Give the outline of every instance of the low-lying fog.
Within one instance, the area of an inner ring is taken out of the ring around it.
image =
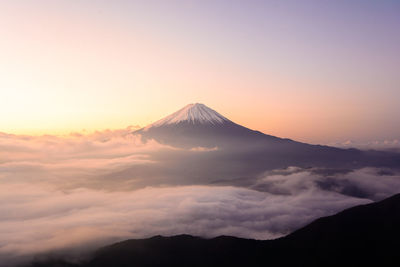
[[[148,237],[158,235],[188,234],[207,237],[227,235],[259,239],[271,239],[285,235],[319,217],[332,214],[349,207],[381,199],[400,192],[400,172],[385,168],[363,168],[355,170],[344,169],[300,168],[295,166],[274,170],[249,170],[243,163],[231,158],[217,147],[210,149],[203,148],[181,149],[159,144],[153,140],[145,144],[137,137],[130,135],[130,129],[116,131],[105,131],[86,135],[76,134],[65,137],[45,136],[40,137],[0,134],[0,264],[6,266],[21,259],[26,260],[35,255],[57,251],[76,254],[124,239]]]

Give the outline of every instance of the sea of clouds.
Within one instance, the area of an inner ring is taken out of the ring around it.
[[[139,138],[130,134],[132,129],[128,128],[124,130],[96,132],[91,134],[73,134],[66,136],[25,136],[0,134],[0,267],[48,253],[81,254],[104,245],[130,238],[141,238],[160,235],[188,234],[207,237],[227,235],[259,239],[273,239],[287,234],[319,217],[333,214],[346,208],[379,200],[400,192],[400,174],[393,170],[373,168],[364,168],[356,170],[333,170],[291,167],[278,170],[269,170],[248,178],[245,185],[211,183],[206,178],[192,177],[187,170],[187,164],[180,165],[176,156],[205,158],[218,152],[218,148],[209,149],[199,148],[184,150],[160,144],[154,141],[143,143]],[[171,169],[182,168],[181,172],[167,172]],[[183,177],[172,177],[176,174]]]

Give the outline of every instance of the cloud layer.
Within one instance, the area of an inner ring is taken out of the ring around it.
[[[87,135],[75,134],[65,137],[45,136],[35,137],[0,134],[0,262],[7,267],[14,259],[27,259],[34,255],[57,251],[79,254],[83,251],[128,238],[139,238],[160,235],[189,234],[208,237],[228,235],[260,239],[277,238],[305,225],[314,219],[335,213],[348,207],[381,199],[400,192],[400,175],[393,170],[370,168],[354,170],[288,168],[257,173],[250,173],[244,178],[216,182],[212,179],[223,175],[220,169],[229,169],[235,174],[239,167],[235,164],[207,165],[212,161],[219,163],[218,157],[224,156],[218,148],[208,149],[199,148],[186,150],[165,146],[152,141],[145,143],[129,134],[131,129],[99,132]],[[213,169],[211,181],[209,169]]]
[[[392,139],[394,140],[378,140],[366,142],[358,142],[350,140],[344,141],[346,142],[340,142],[330,143],[327,145],[345,148],[356,148],[364,150],[371,150],[369,149],[378,150],[379,150],[400,151],[400,140],[396,139]]]
[[[89,189],[78,189],[67,192],[23,184],[3,185],[0,194],[1,211],[0,234],[1,232],[0,254],[17,256],[80,247],[103,245],[117,240],[136,237],[147,237],[158,234],[171,235],[184,233],[210,237],[221,235],[231,235],[263,239],[275,238],[287,233],[305,224],[315,218],[332,213],[357,204],[369,202],[368,200],[342,196],[336,193],[328,193],[320,191],[310,191],[288,196],[265,193],[243,188],[232,187],[189,186],[161,188],[148,188],[130,192],[107,192]]]

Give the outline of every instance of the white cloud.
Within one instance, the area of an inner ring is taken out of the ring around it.
[[[316,169],[303,169],[295,167],[267,172],[260,176],[243,177],[245,187],[228,186],[229,178],[224,186],[210,185],[207,175],[209,161],[200,161],[212,156],[211,161],[216,162],[213,168],[219,169],[218,157],[224,152],[199,148],[194,151],[179,149],[159,144],[154,141],[143,143],[140,139],[129,134],[131,130],[97,132],[89,135],[73,134],[65,137],[47,136],[34,137],[0,134],[0,261],[6,267],[10,260],[56,250],[80,251],[128,238],[148,237],[154,235],[171,235],[183,233],[208,237],[227,235],[261,239],[276,238],[302,226],[319,217],[336,213],[345,208],[379,199],[400,192],[400,175],[392,171],[368,168],[354,171],[334,172]],[[234,172],[240,167],[227,160],[221,168],[230,169]],[[191,177],[193,168],[197,168],[195,177]]]
[[[149,188],[125,192],[110,192],[88,189],[77,189],[65,192],[48,187],[25,184],[2,185],[0,192],[0,255],[12,255],[16,257],[62,249],[71,249],[77,246],[97,246],[118,240],[130,238],[147,237],[158,234],[171,235],[185,233],[195,235],[212,237],[224,234],[262,239],[279,237],[297,228],[318,217],[330,214],[351,206],[369,201],[321,191],[311,191],[289,196],[266,193],[243,188],[230,187],[193,186],[158,188]]]
[[[333,146],[344,148],[356,148],[364,150],[368,150],[372,149],[377,150],[399,150],[400,148],[400,140],[396,139],[392,139],[394,140],[377,140],[365,142],[360,142],[349,140],[342,142],[329,143],[328,145]]]

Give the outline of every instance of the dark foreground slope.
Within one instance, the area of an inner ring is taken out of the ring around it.
[[[399,266],[400,262],[398,255],[398,250],[400,246],[400,194],[398,194],[382,201],[366,205],[357,206],[343,211],[335,215],[318,219],[305,227],[281,239],[274,241],[274,246],[282,256],[283,250],[287,248],[305,266]]]
[[[163,266],[399,266],[400,259],[397,254],[400,246],[400,194],[379,202],[351,208],[332,216],[321,218],[283,238],[269,241],[260,241],[223,236],[211,239],[206,239],[185,235],[166,237],[157,236],[149,239],[133,240],[124,241],[98,250],[90,261],[79,266],[88,267]],[[34,266],[69,266],[58,263],[38,264]]]

